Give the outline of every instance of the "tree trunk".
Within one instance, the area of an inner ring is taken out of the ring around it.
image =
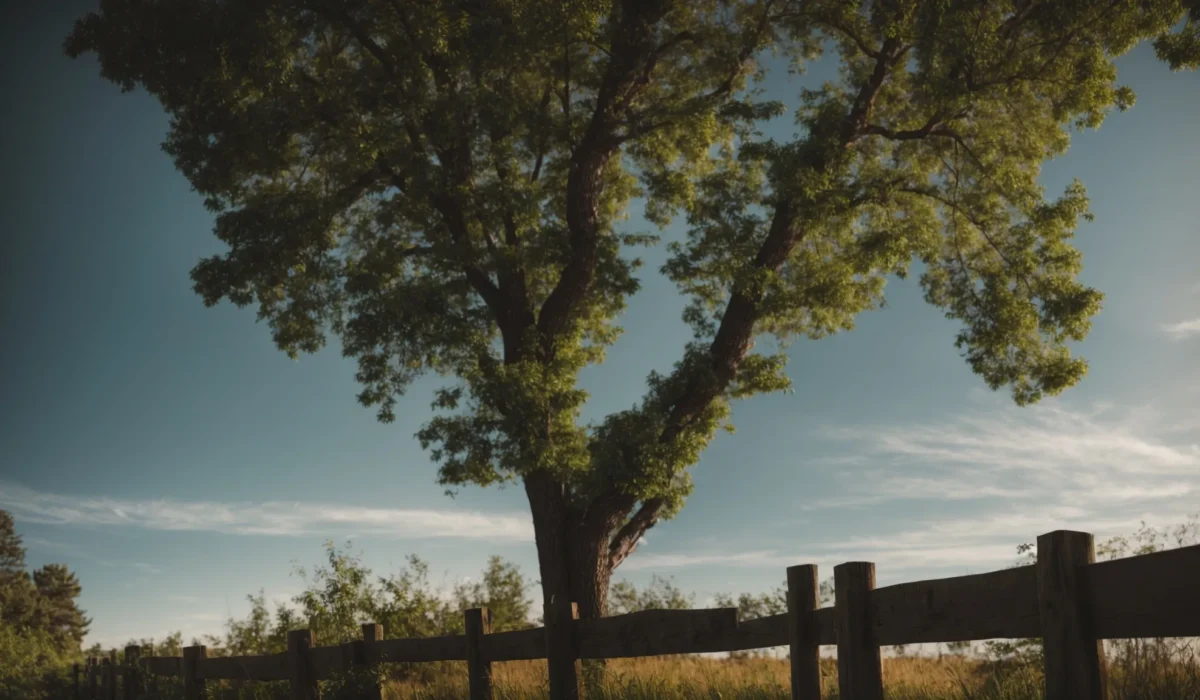
[[[608,592],[613,571],[608,554],[609,533],[607,529],[588,528],[580,525],[571,549],[571,589],[577,603],[580,619],[591,619],[603,617],[606,613]],[[606,660],[594,659],[581,662],[582,683],[591,697],[597,694],[593,691],[603,685],[606,668]]]
[[[550,697],[554,700],[574,700],[579,698],[575,656],[567,651],[574,643],[572,624],[563,618],[563,607],[571,604],[569,553],[570,519],[563,486],[545,472],[537,472],[525,477],[524,484],[534,524],[544,605]]]
[[[544,602],[565,598],[577,604],[580,619],[595,619],[605,615],[610,582],[613,572],[609,552],[609,542],[614,526],[614,518],[589,519],[568,505],[563,486],[546,473],[540,473],[527,476],[524,484],[533,517],[542,591]],[[584,663],[584,679],[589,688],[603,681],[604,661]]]

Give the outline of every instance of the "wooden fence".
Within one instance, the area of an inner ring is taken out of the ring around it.
[[[118,665],[115,650],[108,659],[88,661],[83,686],[76,668],[75,700],[116,700],[119,677],[123,700],[133,700],[155,676],[181,676],[187,700],[204,698],[206,680],[288,681],[293,700],[317,700],[320,681],[346,670],[389,662],[467,661],[470,700],[491,699],[491,663],[516,660],[549,659],[552,700],[577,699],[576,660],[733,651],[789,646],[793,699],[820,699],[819,646],[837,646],[839,696],[845,700],[883,700],[880,647],[903,644],[1041,637],[1044,642],[1046,700],[1100,700],[1106,697],[1106,670],[1102,639],[1200,637],[1200,600],[1194,585],[1200,577],[1200,545],[1095,564],[1091,534],[1059,530],[1039,537],[1037,565],[980,574],[875,587],[874,564],[862,561],[835,566],[835,605],[818,609],[818,575],[814,564],[788,568],[788,612],[754,620],[738,621],[736,609],[653,610],[599,619],[577,620],[573,606],[545,606],[547,627],[491,634],[487,609],[465,610],[465,634],[430,638],[385,639],[381,624],[363,624],[363,639],[335,646],[318,646],[312,630],[289,632],[288,652],[261,656],[208,657],[204,646],[185,647],[182,658],[142,655],[139,647],[127,647],[124,664]],[[382,692],[376,687],[366,696],[378,700]]]

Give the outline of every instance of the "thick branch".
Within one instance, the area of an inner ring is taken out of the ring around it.
[[[758,286],[739,286],[732,291],[709,351],[708,371],[693,375],[682,394],[673,404],[659,439],[659,443],[671,443],[700,414],[735,381],[739,367],[753,345],[754,330],[760,316],[765,290]],[[795,248],[803,239],[806,229],[800,225],[792,200],[781,195],[775,206],[769,231],[753,262],[755,270],[772,273],[779,271]],[[861,88],[852,109],[847,115],[840,134],[842,147],[851,143],[866,123],[877,92],[882,87],[888,68],[903,51],[898,42],[888,39],[884,44],[871,77]],[[617,563],[629,555],[644,532],[656,522],[665,504],[660,499],[646,501],[611,541],[610,554]],[[614,495],[605,500],[625,513],[636,504],[631,497]],[[824,162],[815,162],[809,167],[824,168]],[[593,517],[600,519],[604,513],[597,513]]]
[[[665,504],[665,500],[656,498],[645,501],[642,505],[612,538],[609,547],[609,559],[610,567],[615,569],[630,555],[635,551],[644,533],[658,522],[658,516]]]
[[[557,338],[568,328],[572,315],[592,284],[597,262],[599,226],[599,203],[603,188],[602,173],[620,145],[616,131],[623,115],[618,106],[618,99],[636,79],[638,71],[654,48],[651,41],[654,26],[670,8],[668,1],[628,0],[622,9],[619,23],[613,27],[613,57],[608,63],[588,129],[573,153],[567,183],[566,221],[571,245],[571,256],[539,312],[538,327],[542,337],[543,351],[549,355]]]
[[[961,142],[962,137],[944,123],[949,120],[938,115],[932,117],[922,126],[916,129],[896,130],[880,125],[868,124],[863,129],[863,134],[868,135],[876,135],[892,140],[902,141],[907,140],[918,140],[933,136],[949,137]],[[965,115],[961,112],[950,119],[961,117]]]

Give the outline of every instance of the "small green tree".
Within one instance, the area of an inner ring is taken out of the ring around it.
[[[367,615],[375,606],[377,591],[373,583],[371,573],[362,563],[360,558],[347,551],[338,549],[330,540],[326,545],[327,566],[315,568],[310,577],[305,569],[299,567],[296,572],[306,583],[306,589],[294,598],[300,616],[321,639],[334,644],[361,638],[360,624],[368,621]]]
[[[454,591],[454,607],[456,611],[479,607],[487,607],[490,613],[492,630],[497,632],[528,628],[531,624],[532,602],[528,597],[529,585],[516,565],[505,562],[500,556],[491,556],[485,569],[477,580],[457,585]]]
[[[613,583],[609,593],[608,615],[617,615],[654,609],[689,609],[694,607],[695,595],[685,594],[672,580],[654,575],[647,586],[640,589],[633,583],[624,580]]]
[[[378,577],[347,547],[340,547],[329,541],[325,546],[325,563],[310,570],[298,566],[295,572],[306,583],[303,591],[292,598],[291,605],[281,602],[272,613],[263,592],[247,597],[251,609],[244,617],[227,619],[224,634],[208,637],[210,644],[228,655],[276,653],[287,649],[287,633],[291,630],[305,628],[313,630],[323,645],[361,639],[361,623],[381,622],[389,637],[425,637],[462,633],[464,608],[487,606],[491,612],[495,632],[530,627],[531,602],[527,595],[530,586],[516,566],[496,556],[491,557],[477,580],[457,584],[450,591],[440,591],[430,582],[428,565],[417,556],[409,556],[404,567],[390,576]]]

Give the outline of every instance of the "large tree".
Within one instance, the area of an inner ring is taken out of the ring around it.
[[[926,298],[963,326],[955,341],[974,371],[1024,405],[1077,383],[1087,367],[1067,346],[1085,336],[1102,296],[1076,281],[1082,260],[1069,240],[1088,203],[1079,183],[1048,199],[1037,182],[1042,161],[1066,151],[1071,128],[1096,127],[1111,109],[1131,106],[1133,94],[1117,84],[1112,59],[1147,38],[1173,67],[1194,67],[1200,51],[1195,0],[872,0],[103,0],[66,39],[68,54],[96,53],[103,75],[128,90],[140,86],[158,99],[172,118],[164,148],[216,216],[215,232],[229,251],[198,263],[192,277],[204,302],[254,305],[288,355],[319,350],[332,333],[359,366],[360,400],[390,421],[397,399],[418,375],[431,371],[456,380],[434,400],[435,415],[419,433],[448,486],[520,481],[531,505],[544,596],[578,600],[583,616],[602,615],[610,577],[650,527],[678,512],[691,488],[688,470],[729,417],[731,400],[787,387],[783,353],[755,351],[757,337],[816,338],[852,328],[856,315],[882,304],[885,279],[920,261]],[[618,318],[639,285],[631,248],[658,243],[619,224],[635,196],[656,225],[682,213],[689,229],[662,270],[692,300],[684,316],[696,334],[669,375],[652,374],[641,402],[593,424],[581,424],[579,373],[619,337]],[[755,125],[784,109],[754,89],[772,53],[798,66],[825,53],[841,64],[838,80],[803,92],[796,137],[783,143],[761,137]]]

